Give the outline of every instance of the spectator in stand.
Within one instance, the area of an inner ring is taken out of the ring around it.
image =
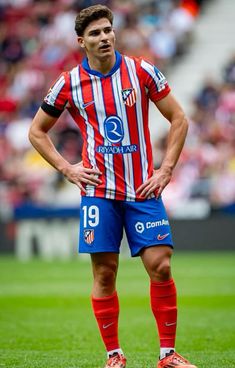
[[[227,65],[226,66],[224,70],[224,78],[225,82],[233,86],[234,88],[235,82],[235,53],[231,58]]]

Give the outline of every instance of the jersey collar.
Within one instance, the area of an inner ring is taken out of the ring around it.
[[[88,58],[84,58],[81,64],[82,64],[82,67],[90,74],[95,75],[102,78],[108,77],[115,73],[120,66],[122,58],[121,54],[117,51],[115,51],[116,60],[114,65],[113,67],[108,74],[105,74],[105,75],[95,70],[91,69],[88,63]]]

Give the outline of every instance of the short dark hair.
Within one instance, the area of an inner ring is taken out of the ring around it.
[[[92,6],[91,6],[84,9],[80,11],[76,18],[75,23],[75,30],[77,35],[82,37],[86,28],[92,21],[101,19],[102,18],[107,18],[110,22],[112,26],[113,22],[113,14],[111,10],[106,6],[100,4]]]

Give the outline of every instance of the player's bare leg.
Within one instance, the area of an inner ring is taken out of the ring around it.
[[[100,298],[112,295],[116,289],[116,279],[119,261],[119,255],[115,253],[95,253],[91,255],[92,267],[94,282],[93,283],[92,296],[95,298]]]
[[[152,282],[161,282],[168,281],[171,277],[171,258],[173,251],[169,246],[154,246],[152,247],[144,248],[140,254],[141,258],[146,270]]]
[[[171,367],[196,368],[196,366],[192,365],[184,358],[175,352],[175,343],[177,320],[177,300],[176,289],[171,272],[171,258],[173,251],[169,246],[156,246],[152,247],[146,248],[141,252],[141,258],[150,278],[150,294],[152,311],[156,320],[160,341],[160,359],[156,368],[163,368],[171,366]]]
[[[126,360],[120,347],[118,339],[118,325],[119,307],[118,296],[116,290],[116,280],[119,258],[118,254],[112,253],[97,253],[91,255],[92,267],[94,280],[92,292],[92,301],[93,311],[96,318],[101,336],[107,351],[107,360],[105,368],[125,368],[126,364]]]

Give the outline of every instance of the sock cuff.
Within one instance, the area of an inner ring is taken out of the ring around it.
[[[176,288],[175,283],[173,278],[170,279],[170,280],[159,282],[157,282],[150,280],[150,293],[152,297],[167,297],[172,295],[176,295]]]
[[[119,312],[119,302],[117,292],[115,291],[112,295],[100,298],[97,298],[91,297],[93,311],[96,317],[103,318],[104,318],[108,315],[110,317],[114,317],[118,316]]]
[[[154,286],[159,287],[163,286],[164,287],[168,286],[169,285],[174,284],[174,279],[172,278],[166,281],[154,281],[150,279],[150,285],[154,287]]]
[[[117,291],[114,291],[114,293],[108,296],[101,297],[99,298],[93,297],[93,295],[91,295],[91,299],[93,303],[94,300],[94,302],[98,302],[101,301],[99,302],[107,301],[118,298],[118,296]]]

